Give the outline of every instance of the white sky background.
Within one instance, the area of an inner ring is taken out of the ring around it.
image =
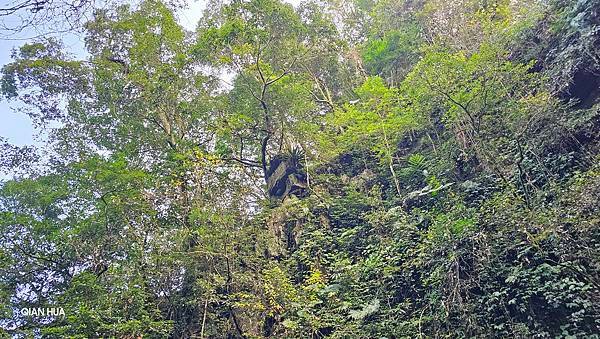
[[[4,137],[11,143],[18,146],[29,145],[43,145],[44,133],[40,131],[35,130],[29,117],[21,113],[15,112],[13,108],[16,107],[17,102],[8,102],[4,99],[0,99],[0,137]],[[38,35],[35,31],[25,31],[18,35],[12,36],[10,40],[0,35],[0,67],[11,62],[11,54],[12,50],[28,42],[32,41],[30,37]],[[180,24],[187,30],[194,31],[199,20],[206,6],[205,0],[189,0],[187,8],[180,10],[177,15]],[[84,58],[86,54],[83,42],[83,35],[68,33],[57,36],[63,40],[66,50],[75,55]],[[296,6],[302,1],[300,0],[283,0],[295,6]],[[11,0],[0,0],[0,6],[3,6]]]

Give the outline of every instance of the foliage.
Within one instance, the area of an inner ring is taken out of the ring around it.
[[[171,5],[155,0],[136,5],[99,9],[85,26],[86,60],[69,55],[59,40],[47,39],[27,43],[13,53],[13,61],[2,68],[1,93],[49,135],[45,148],[19,147],[0,139],[0,168],[10,174],[0,185],[0,334],[11,337],[136,338],[390,338],[441,337],[596,338],[600,330],[600,202],[600,124],[598,91],[588,85],[600,82],[593,52],[598,32],[597,7],[593,1],[386,1],[307,1],[295,7],[277,0],[211,1],[195,32],[187,32],[178,24]],[[297,174],[303,194],[270,195],[269,180],[274,171],[284,181]],[[63,306],[66,317],[29,317],[18,312],[23,307]]]

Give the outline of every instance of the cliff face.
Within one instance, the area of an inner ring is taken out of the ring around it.
[[[105,338],[597,338],[600,331],[600,5],[598,0],[406,0],[306,1],[296,7],[279,0],[211,1],[195,32],[186,32],[177,22],[172,1],[147,0],[136,6],[101,9],[85,27],[89,60],[75,60],[58,40],[36,41],[14,52],[14,61],[2,68],[1,91],[51,136],[45,149],[12,146],[0,139],[0,168],[19,172],[13,180],[0,182],[0,337]],[[65,317],[41,318],[26,309],[64,308]]]
[[[597,1],[555,2],[545,17],[515,43],[510,59],[516,62],[536,62],[528,72],[543,75],[545,87],[560,99],[559,107],[550,119],[540,121],[532,130],[527,149],[514,153],[513,163],[502,158],[510,151],[502,149],[487,167],[478,153],[456,152],[461,142],[446,119],[440,119],[425,133],[415,133],[399,141],[394,149],[402,194],[395,193],[392,175],[375,153],[357,147],[318,168],[311,180],[312,195],[277,207],[277,216],[286,211],[300,221],[288,229],[295,245],[280,259],[288,268],[291,279],[313,299],[311,305],[289,306],[284,333],[319,333],[324,337],[518,337],[592,337],[599,331],[600,253],[600,71],[600,7]],[[311,292],[314,274],[320,275],[319,288]],[[510,139],[510,131],[491,131]],[[493,162],[501,168],[493,172]]]
[[[306,175],[303,171],[298,159],[293,159],[288,156],[280,155],[271,160],[267,174],[267,178],[266,182],[269,195],[271,198],[282,199],[291,195],[303,195],[307,187],[307,182]]]

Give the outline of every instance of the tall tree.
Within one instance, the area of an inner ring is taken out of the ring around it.
[[[296,147],[303,148],[305,156],[312,151],[306,133],[320,124],[323,114],[335,105],[334,100],[340,95],[335,93],[333,81],[337,76],[332,69],[336,63],[341,47],[334,37],[335,29],[315,7],[307,6],[297,13],[292,6],[278,1],[260,1],[238,2],[224,5],[215,5],[205,16],[199,27],[196,54],[201,59],[209,60],[211,66],[222,69],[234,76],[231,90],[223,97],[224,107],[221,115],[222,137],[219,141],[225,157],[249,167],[255,167],[261,170],[263,179],[267,182],[272,174],[271,161]]]

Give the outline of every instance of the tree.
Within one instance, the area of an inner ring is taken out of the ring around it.
[[[525,200],[529,198],[521,165],[525,146],[532,134],[552,118],[550,114],[557,111],[557,102],[546,92],[540,89],[541,79],[539,75],[530,72],[531,64],[518,64],[506,61],[501,48],[484,43],[477,53],[469,55],[432,50],[426,54],[406,80],[406,85],[410,90],[412,99],[428,107],[422,100],[432,101],[444,107],[446,121],[453,127],[457,139],[465,149],[472,149],[483,166],[492,171],[506,182],[513,165],[519,168],[519,184],[524,191]],[[540,150],[528,149],[535,154]]]
[[[306,8],[303,16],[293,10],[293,6],[277,1],[251,1],[234,3],[213,7],[199,27],[199,37],[195,54],[210,61],[211,66],[235,73],[232,90],[224,96],[224,106],[220,124],[223,132],[219,143],[225,157],[249,167],[261,168],[264,181],[269,180],[268,170],[271,159],[297,146],[305,150],[304,154],[308,157],[306,132],[320,123],[323,112],[334,105],[334,98],[328,82],[334,75],[328,74],[328,70],[318,66],[329,67],[336,57],[336,40],[331,36],[335,31],[331,24],[324,28],[315,24],[326,22],[314,9]]]
[[[235,0],[210,6],[195,32],[186,32],[177,24],[171,6],[157,0],[147,0],[138,5],[97,10],[85,27],[86,59],[71,56],[58,39],[45,38],[23,45],[2,69],[0,92],[49,135],[47,144],[37,149],[12,146],[0,138],[0,169],[14,171],[12,179],[0,181],[0,334],[14,337],[135,338],[402,337],[589,337],[599,332],[600,263],[598,135],[598,92],[587,90],[584,103],[570,106],[552,91],[556,64],[548,70],[546,62],[568,59],[567,71],[584,70],[586,77],[574,76],[574,88],[589,87],[599,79],[569,51],[556,60],[546,54],[562,45],[538,49],[542,41],[565,41],[581,35],[564,28],[583,19],[586,47],[594,45],[594,8],[589,1],[576,2],[563,11],[554,6],[534,15],[520,3],[501,1],[462,1],[463,7],[439,1],[312,1],[294,7],[276,0]],[[29,317],[20,308],[62,306],[67,317]],[[536,34],[550,39],[524,44]],[[443,36],[443,27],[457,28]],[[538,63],[531,56],[547,57]]]
[[[395,151],[401,138],[413,130],[421,128],[423,119],[415,113],[419,113],[407,106],[407,100],[397,88],[387,87],[383,80],[377,76],[368,79],[355,91],[359,97],[356,104],[348,104],[334,114],[332,119],[333,123],[341,128],[342,132],[338,137],[344,146],[342,150],[346,151],[357,144],[366,146],[375,151],[386,161],[394,182],[397,194],[401,195],[401,186],[395,168],[396,160]]]
[[[76,30],[79,29],[92,13],[95,8],[95,1],[87,0],[77,2],[63,1],[31,0],[22,0],[8,3],[0,8],[0,30],[9,36],[33,29],[40,29],[49,31],[53,33]]]
[[[209,130],[211,102],[208,95],[215,87],[213,82],[198,70],[197,63],[188,57],[190,45],[170,10],[160,2],[148,1],[135,11],[123,6],[116,11],[98,12],[95,20],[87,24],[86,44],[91,55],[90,60],[80,61],[70,59],[55,40],[23,46],[14,62],[4,67],[3,92],[8,97],[22,100],[27,104],[26,111],[39,125],[56,126],[49,132],[54,148],[47,170],[56,174],[45,190],[54,191],[65,185],[64,196],[48,202],[51,215],[41,220],[56,229],[55,237],[65,242],[48,241],[57,256],[65,260],[34,277],[41,280],[52,274],[58,276],[49,291],[32,291],[32,300],[38,303],[63,301],[71,310],[86,309],[49,331],[55,335],[117,336],[167,333],[195,333],[200,331],[200,303],[176,302],[193,297],[198,274],[216,265],[228,265],[224,256],[219,256],[216,263],[198,266],[189,253],[200,252],[197,233],[201,223],[192,217],[198,213],[211,215],[221,209],[235,210],[240,190],[235,187],[235,179],[212,153],[214,131]],[[44,238],[45,231],[34,223],[16,220],[20,206],[28,203],[18,196],[9,206],[10,195],[5,194],[2,203],[8,214],[2,225],[8,229],[23,228],[23,234]],[[27,286],[40,287],[39,283],[16,278],[21,268],[14,266],[7,275],[6,293],[13,295]],[[23,248],[35,267],[45,262],[44,247]],[[215,245],[203,243],[202,248],[213,246],[231,251],[231,239],[219,238]],[[44,176],[35,177],[21,183],[22,189],[48,180]],[[15,242],[3,241],[3,246],[18,246],[24,239],[19,237]],[[222,222],[217,229],[223,232],[234,224]],[[230,197],[227,202],[215,199],[217,194]],[[93,299],[102,299],[107,302],[91,305]],[[166,247],[175,251],[165,254]]]
[[[110,11],[128,3],[120,0],[92,0],[68,1],[60,0],[56,1],[46,0],[18,0],[9,2],[0,7],[0,34],[7,39],[28,39],[60,35],[64,33],[83,33],[85,24],[93,19],[97,11]],[[186,6],[185,2],[174,0],[163,3],[172,10],[179,9]],[[131,6],[137,6],[144,2],[132,2]]]

